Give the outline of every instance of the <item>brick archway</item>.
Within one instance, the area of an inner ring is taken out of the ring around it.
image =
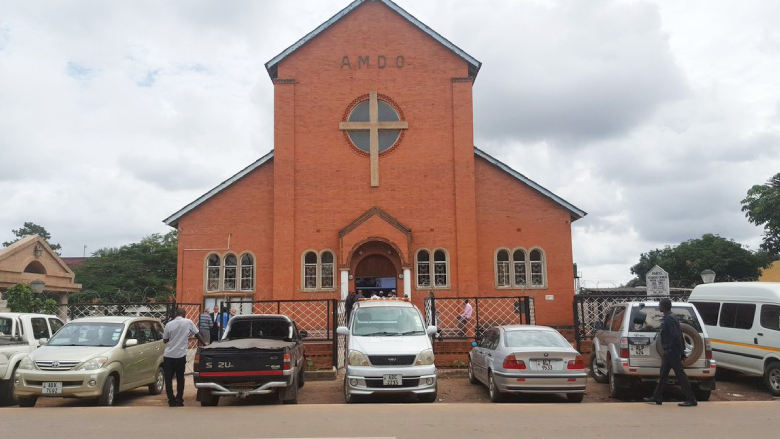
[[[358,284],[360,279],[381,279],[384,285],[366,289],[370,291],[378,287],[384,290],[395,289],[399,297],[403,295],[403,286],[398,282],[399,276],[403,270],[402,260],[397,248],[390,243],[383,240],[370,240],[361,244],[350,253],[349,272],[352,276],[349,284],[350,290],[360,289]]]

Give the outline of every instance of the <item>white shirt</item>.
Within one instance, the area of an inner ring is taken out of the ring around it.
[[[179,358],[186,357],[189,337],[199,333],[198,329],[191,320],[177,316],[175,319],[167,323],[164,328],[163,339],[168,341],[165,348],[164,357],[173,358]]]

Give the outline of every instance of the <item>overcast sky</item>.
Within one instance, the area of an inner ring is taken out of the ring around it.
[[[629,269],[643,252],[714,233],[757,249],[763,230],[749,224],[740,209],[746,191],[780,171],[780,4],[777,0],[529,1],[507,0],[397,0],[397,4],[484,64],[474,85],[475,145],[589,213],[573,225],[573,249],[585,286],[614,286],[632,279]],[[172,230],[161,221],[268,152],[273,148],[273,88],[263,64],[348,5],[348,0],[118,2],[120,1],[0,1],[0,242],[14,239],[12,232],[29,220],[46,228],[67,257],[140,241],[143,236]]]

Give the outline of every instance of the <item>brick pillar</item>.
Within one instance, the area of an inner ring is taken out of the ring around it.
[[[291,79],[274,79],[274,88],[275,109],[274,116],[274,197],[273,278],[272,300],[293,299],[297,284],[295,277],[296,268],[300,265],[295,253],[295,146],[295,81]]]

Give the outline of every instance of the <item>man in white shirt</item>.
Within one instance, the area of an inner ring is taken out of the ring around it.
[[[178,407],[183,406],[183,397],[185,382],[184,377],[187,355],[188,341],[189,337],[194,336],[204,345],[208,344],[205,339],[201,336],[198,329],[192,321],[185,318],[186,312],[184,308],[178,308],[176,311],[176,317],[165,325],[163,336],[163,340],[166,345],[164,353],[164,361],[165,383],[169,407]],[[175,398],[172,387],[174,374],[176,375],[177,381],[177,392]]]
[[[471,318],[473,313],[473,309],[468,299],[464,299],[464,309],[462,313],[457,317],[458,324],[461,335],[461,337],[465,337],[467,330],[467,326]]]

